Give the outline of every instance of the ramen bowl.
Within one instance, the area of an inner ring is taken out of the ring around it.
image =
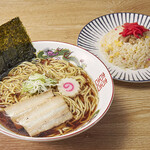
[[[108,110],[112,102],[114,93],[114,87],[112,78],[107,68],[100,59],[88,51],[76,46],[69,44],[60,42],[48,41],[35,41],[37,42],[33,42],[33,45],[37,51],[37,54],[39,54],[39,51],[45,51],[50,50],[50,51],[49,55],[53,56],[53,58],[57,60],[62,59],[65,57],[65,59],[74,65],[83,68],[87,73],[92,80],[98,92],[98,97],[99,101],[98,102],[97,107],[90,119],[85,123],[80,126],[74,130],[63,135],[61,135],[50,137],[30,137],[17,134],[7,129],[1,125],[0,126],[0,132],[11,137],[23,140],[34,141],[38,141],[42,142],[47,141],[51,141],[60,140],[74,136],[83,132],[90,128],[94,125],[99,121],[101,120]],[[60,52],[62,50],[60,49],[65,49],[70,50],[66,53],[55,53],[55,50],[59,48]]]

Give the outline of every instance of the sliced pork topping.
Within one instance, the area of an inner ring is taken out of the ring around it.
[[[18,103],[12,105],[5,109],[5,113],[6,112],[8,116],[10,116],[13,122],[18,124],[24,127],[24,128],[28,133],[31,136],[35,136],[42,132],[43,132],[61,124],[69,120],[73,117],[71,112],[70,112],[68,107],[62,96],[58,96],[52,97],[53,95],[51,91],[48,91],[48,92],[41,94],[37,95],[39,96],[34,96],[28,99]]]

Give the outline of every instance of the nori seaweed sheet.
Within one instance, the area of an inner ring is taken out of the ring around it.
[[[32,58],[36,57],[35,52],[36,51],[32,44],[30,39],[22,23],[19,18],[18,16],[10,21],[0,26],[0,80],[7,75],[10,70],[14,67],[20,64],[21,62],[26,61],[31,61],[32,59]]]

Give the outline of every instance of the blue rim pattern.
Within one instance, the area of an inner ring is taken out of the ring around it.
[[[78,35],[77,45],[91,52],[97,56],[105,63],[113,78],[114,79],[123,81],[128,82],[150,82],[150,67],[145,69],[132,70],[126,69],[122,69],[109,63],[108,61],[104,59],[100,53],[99,47],[100,43],[99,43],[102,36],[111,30],[118,26],[122,25],[127,22],[131,23],[134,22],[138,22],[138,24],[142,25],[147,28],[150,29],[150,16],[145,15],[141,14],[131,13],[115,13],[111,14],[108,14],[97,18],[91,21],[86,25],[83,28],[80,32],[79,37]]]

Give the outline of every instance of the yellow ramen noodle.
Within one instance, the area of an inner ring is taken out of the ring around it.
[[[22,63],[18,66],[12,69],[9,73],[0,83],[0,106],[3,107],[7,107],[7,106],[18,102],[31,96],[28,92],[22,92],[22,86],[24,81],[28,80],[29,76],[34,74],[37,73],[41,74],[45,74],[46,77],[54,79],[58,81],[59,81],[64,78],[72,78],[79,82],[80,87],[80,91],[75,97],[63,96],[64,99],[68,106],[70,111],[73,115],[73,119],[70,120],[66,123],[64,123],[54,128],[49,132],[38,136],[52,136],[61,135],[69,132],[76,128],[80,125],[86,122],[90,119],[94,112],[97,106],[98,102],[98,94],[95,85],[87,74],[82,68],[78,67],[75,66],[68,62],[63,60],[59,60],[51,59],[43,60],[37,59],[36,61],[32,62],[24,62]],[[59,92],[57,87],[52,87],[52,91],[55,96],[61,95],[61,93]]]

